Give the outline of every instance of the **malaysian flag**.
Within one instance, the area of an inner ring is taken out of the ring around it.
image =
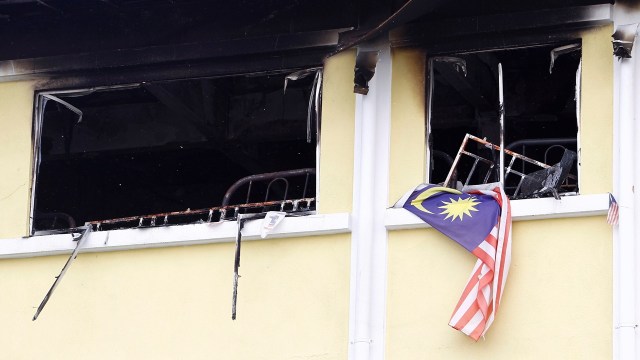
[[[395,206],[403,207],[474,254],[478,258],[462,295],[454,311],[449,324],[456,329],[461,331],[476,341],[487,332],[497,313],[508,274],[511,256],[511,214],[509,200],[498,183],[485,185],[467,187],[464,192],[444,187],[432,185],[422,185],[406,195]]]
[[[609,225],[618,225],[619,217],[619,206],[613,195],[609,192],[609,205],[607,217],[607,221]]]

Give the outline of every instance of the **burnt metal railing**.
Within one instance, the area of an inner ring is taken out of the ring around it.
[[[515,141],[505,146],[505,149],[513,151],[519,150],[520,155],[527,156],[527,148],[545,147],[543,161],[545,164],[549,164],[549,153],[555,149],[559,149],[563,151],[566,149],[566,145],[569,145],[576,149],[577,143],[577,138],[531,138],[527,139],[523,139]],[[521,172],[525,173],[525,163],[522,162]],[[570,175],[572,179],[576,176]]]
[[[264,212],[270,210],[277,210],[287,212],[309,211],[315,208],[316,198],[307,196],[311,176],[315,174],[315,169],[311,168],[299,169],[253,175],[242,178],[230,186],[224,196],[220,206],[191,210],[177,211],[125,217],[103,220],[95,220],[84,223],[91,226],[94,231],[109,230],[123,228],[140,228],[192,223],[217,222],[227,220],[236,220],[241,213],[254,212]],[[305,176],[304,186],[301,197],[294,199],[288,199],[289,189],[289,178],[298,176]],[[264,201],[250,202],[253,184],[259,181],[264,182],[268,181]],[[245,185],[248,185],[245,203],[229,204],[235,193]],[[269,200],[271,190],[278,182],[284,184],[284,195],[281,199]]]
[[[289,186],[288,178],[299,176],[305,176],[304,188],[302,194],[302,198],[305,198],[307,193],[310,176],[315,174],[315,168],[302,168],[304,169],[299,169],[252,175],[240,179],[230,186],[223,198],[222,202],[222,206],[228,206],[232,196],[244,185],[248,185],[245,204],[249,204],[253,183],[261,181],[269,181],[264,199],[265,203],[269,198],[271,189],[273,184],[279,182],[283,182],[285,187],[283,200],[286,200],[288,194]]]
[[[512,158],[504,170],[504,181],[506,182],[509,175],[512,174],[521,177],[514,191],[507,194],[513,197],[541,196],[547,193],[552,193],[554,197],[558,198],[557,191],[565,180],[570,177],[575,180],[575,176],[568,173],[575,161],[576,153],[563,147],[564,151],[561,161],[553,166],[525,156],[508,149],[503,150],[499,146],[472,135],[466,134],[451,167],[444,184],[449,187],[454,187],[458,171],[457,167],[462,156],[471,157],[474,161],[463,185],[468,186],[480,163],[485,164],[488,169],[481,183],[487,183],[495,169],[495,161],[470,152],[466,148],[470,140],[493,151],[501,152]],[[513,168],[516,160],[538,167],[539,170],[526,174]],[[550,142],[543,145],[552,145]],[[549,149],[545,153],[545,160],[547,154]],[[558,145],[554,142],[553,146]]]

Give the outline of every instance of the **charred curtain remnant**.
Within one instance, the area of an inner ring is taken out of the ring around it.
[[[467,133],[494,144],[505,144],[499,148],[508,149],[545,164],[555,164],[561,162],[566,149],[577,152],[577,135],[578,131],[576,93],[579,89],[576,83],[581,53],[577,44],[565,48],[557,45],[461,54],[429,59],[428,118],[429,179],[431,183],[443,183],[446,178],[462,141]],[[472,157],[463,157],[456,165],[456,172],[449,177],[474,184],[499,181],[503,178],[509,164],[488,168],[485,162],[476,163]],[[481,143],[473,142],[469,151],[482,157],[497,165],[504,155],[504,151],[494,151]],[[513,194],[520,183],[520,177],[506,177],[505,184],[507,193]],[[520,173],[527,174],[541,169],[523,161],[514,165]],[[578,191],[575,186],[563,191]],[[571,174],[578,172],[574,163]],[[503,100],[499,90],[502,84],[503,90]],[[504,168],[505,172],[500,172],[500,167]]]
[[[315,168],[317,132],[310,130],[317,128],[319,112],[309,110],[309,99],[319,102],[319,80],[317,76],[290,82],[285,93],[281,89],[287,74],[253,75],[143,83],[117,87],[41,93],[38,100],[36,126],[39,145],[36,149],[36,166],[32,231],[65,228],[91,221],[149,214],[175,212],[219,206],[227,188],[237,180],[249,175],[303,168]],[[288,188],[290,198],[301,197],[304,187],[305,197],[315,197],[315,176],[304,184],[294,184]],[[281,185],[273,185],[272,194],[285,191]],[[42,101],[54,97],[61,101]],[[78,112],[82,113],[82,121],[78,122]]]

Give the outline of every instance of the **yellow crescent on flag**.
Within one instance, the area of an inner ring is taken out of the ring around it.
[[[430,214],[434,214],[422,206],[422,202],[434,195],[441,192],[445,192],[459,195],[463,193],[452,188],[444,187],[430,187],[418,195],[415,199],[411,201],[411,205],[415,207],[419,210],[426,213]]]

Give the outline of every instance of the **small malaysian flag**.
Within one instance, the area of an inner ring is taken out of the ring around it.
[[[607,220],[608,224],[613,225],[618,225],[619,217],[619,206],[617,202],[611,193],[609,193],[609,207],[608,211]]]

